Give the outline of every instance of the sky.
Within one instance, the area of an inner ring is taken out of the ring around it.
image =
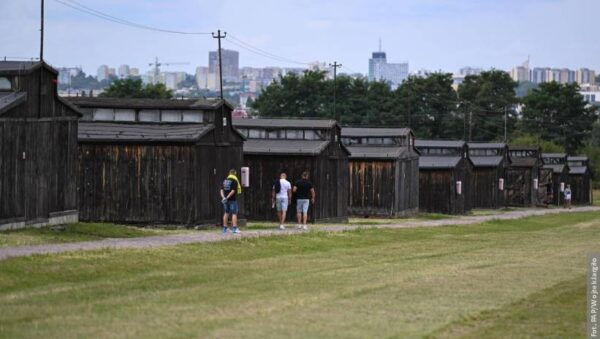
[[[185,71],[193,73],[196,67],[208,65],[208,51],[216,50],[217,42],[210,34],[198,35],[170,34],[121,25],[70,8],[60,2],[77,3],[124,20],[161,29],[206,33],[226,31],[228,35],[223,41],[223,47],[240,51],[240,66],[254,66],[304,67],[304,63],[316,61],[331,63],[335,61],[343,65],[340,71],[367,73],[370,54],[377,50],[379,38],[390,62],[409,62],[410,72],[422,69],[455,72],[465,66],[508,70],[530,58],[531,66],[565,67],[575,69],[586,66],[600,72],[600,47],[597,24],[600,14],[600,0],[369,0],[256,0],[252,1],[232,0],[208,1],[200,0],[45,0],[45,60],[56,67],[82,66],[86,73],[95,75],[98,67],[103,64],[116,68],[123,63],[146,71],[156,56],[163,62],[180,62],[188,64],[162,67],[164,71]],[[37,57],[39,53],[40,0],[0,0],[0,57]],[[240,48],[239,41],[274,55],[286,58],[284,62]]]

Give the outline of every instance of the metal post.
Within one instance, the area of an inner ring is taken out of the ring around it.
[[[504,141],[506,144],[507,140],[507,108],[505,105],[504,109],[505,113],[504,118]]]
[[[333,67],[334,73],[334,82],[333,101],[333,108],[334,114],[333,114],[336,121],[340,122],[340,118],[337,114],[336,107],[336,89],[337,73],[337,69],[338,67],[342,67],[342,65],[337,63],[335,60],[333,64],[330,64],[330,67]]]
[[[218,29],[216,36],[213,32],[212,34],[213,38],[217,39],[218,41],[218,50],[219,70],[220,90],[220,97],[223,101],[224,98],[223,91],[223,85],[222,64],[222,56],[221,39],[226,37],[227,32],[223,32],[223,35],[221,35],[221,31],[219,30]]]
[[[41,14],[40,39],[40,62],[44,61],[43,60],[44,54],[44,7],[44,0],[41,0]]]

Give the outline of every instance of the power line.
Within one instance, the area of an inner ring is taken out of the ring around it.
[[[54,0],[54,1],[78,11],[79,11],[98,18],[123,25],[157,32],[176,34],[189,35],[210,35],[210,32],[193,32],[181,31],[166,29],[159,28],[137,23],[116,17],[100,11],[96,10],[92,8],[79,3],[73,0]]]
[[[310,65],[310,62],[304,62],[295,60],[285,57],[274,54],[245,42],[231,34],[229,34],[230,40],[227,40],[228,42],[245,49],[251,52],[262,56],[268,58],[279,61],[284,62],[303,65]]]

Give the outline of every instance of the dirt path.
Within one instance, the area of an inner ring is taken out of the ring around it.
[[[197,233],[159,236],[134,238],[106,239],[98,241],[53,244],[0,248],[0,260],[15,257],[27,256],[37,254],[48,254],[87,250],[112,249],[143,248],[149,248],[194,243],[209,243],[244,238],[252,238],[270,236],[292,235],[307,232],[291,229],[283,231],[274,229],[275,230],[245,230],[240,234],[225,234],[215,231],[201,231]],[[574,208],[570,210],[558,209],[528,209],[483,216],[468,216],[437,220],[409,221],[400,224],[364,225],[334,225],[319,227],[320,231],[338,232],[360,228],[401,228],[434,227],[474,224],[496,219],[501,220],[517,219],[531,216],[561,213],[568,213],[592,211],[600,211],[600,207],[590,207]]]

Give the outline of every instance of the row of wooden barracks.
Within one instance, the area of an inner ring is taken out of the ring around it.
[[[462,141],[419,140],[408,128],[342,128],[334,120],[262,119],[231,119],[232,107],[220,100],[167,100],[100,98],[60,98],[57,93],[57,71],[45,63],[0,61],[0,230],[81,221],[99,221],[141,224],[173,224],[194,225],[219,223],[222,208],[218,194],[222,181],[230,168],[249,170],[240,200],[241,218],[251,220],[275,220],[271,203],[271,189],[280,172],[286,172],[292,183],[308,170],[317,191],[316,205],[309,210],[312,222],[345,222],[349,215],[397,217],[423,212],[463,214],[474,208],[493,208],[561,203],[561,191],[567,183],[571,185],[574,204],[591,204],[591,175],[587,157],[542,153],[539,148],[507,146],[503,143],[466,143]],[[289,209],[291,219],[296,209],[292,202]]]

